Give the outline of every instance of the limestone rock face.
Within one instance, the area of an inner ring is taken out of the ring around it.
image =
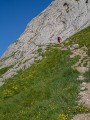
[[[9,75],[17,74],[17,71],[27,68],[33,64],[36,57],[37,59],[39,56],[37,51],[42,48],[42,50],[45,50],[46,45],[52,43],[57,43],[57,38],[59,35],[62,39],[62,41],[84,28],[90,25],[90,0],[54,0],[46,9],[29,23],[28,24],[25,30],[22,35],[18,38],[19,39],[12,44],[11,44],[3,55],[0,60],[0,69],[7,66],[14,65],[12,69],[9,71],[13,71],[12,72],[11,74],[8,70],[4,75],[3,77],[6,79],[7,78],[11,76]]]

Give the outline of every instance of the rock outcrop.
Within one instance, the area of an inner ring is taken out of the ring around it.
[[[35,59],[39,59],[39,49],[42,49],[42,51],[45,51],[46,46],[49,44],[57,43],[57,38],[59,35],[62,39],[62,41],[79,31],[90,25],[90,0],[54,0],[46,9],[29,23],[26,28],[22,35],[19,38],[19,39],[9,46],[5,53],[3,55],[0,60],[0,69],[1,69],[7,66],[13,65],[13,67],[6,72],[2,77],[4,79],[6,79],[16,74],[19,70],[27,68],[33,64],[35,60]],[[42,56],[40,59],[41,60]]]

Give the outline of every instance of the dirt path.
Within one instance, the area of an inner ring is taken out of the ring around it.
[[[88,114],[83,114],[77,115],[72,119],[75,120],[90,120],[90,113]]]
[[[80,91],[79,96],[80,100],[78,102],[79,105],[82,105],[87,107],[90,108],[90,83],[86,83],[85,80],[88,79],[84,77],[84,74],[89,70],[90,66],[90,59],[88,55],[88,51],[87,47],[84,46],[84,47],[72,50],[71,49],[72,55],[70,55],[70,58],[74,58],[76,56],[80,56],[80,57],[79,61],[72,66],[71,65],[72,69],[76,70],[80,73],[77,79],[78,80],[82,81],[81,85],[80,86]],[[90,120],[90,114],[79,114],[75,116],[74,116],[73,120]]]

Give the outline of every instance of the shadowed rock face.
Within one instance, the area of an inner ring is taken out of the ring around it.
[[[1,58],[0,63],[0,69],[6,66],[8,66],[14,64],[15,64],[14,67],[6,73],[4,79],[8,78],[8,76],[7,76],[9,72],[10,71],[10,75],[9,76],[11,75],[11,70],[12,72],[12,76],[16,72],[22,69],[28,68],[30,65],[34,63],[34,58],[39,56],[38,55],[37,51],[40,47],[41,48],[44,50],[45,50],[46,45],[50,43],[57,43],[57,37],[60,36],[61,36],[62,40],[64,40],[84,28],[90,25],[90,0],[54,0],[44,11],[35,18],[27,25],[26,29],[22,35],[20,36],[18,40],[8,47],[7,51],[5,52]]]

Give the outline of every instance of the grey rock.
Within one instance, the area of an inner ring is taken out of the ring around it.
[[[35,59],[36,61],[44,59],[41,57],[43,56],[40,56]]]
[[[2,79],[4,78],[0,78],[0,81],[4,80]]]
[[[12,71],[8,73],[6,72],[3,76],[3,78],[4,80],[9,78],[17,74],[16,72]]]
[[[79,45],[77,44],[73,44],[72,47],[74,49],[78,49],[79,47]]]
[[[80,90],[83,91],[87,88],[84,87],[81,87]]]
[[[70,48],[70,50],[78,49],[79,47],[79,45],[77,44],[73,44]]]
[[[80,76],[76,79],[81,81],[85,80],[85,77],[83,75],[78,75]]]
[[[83,83],[80,85],[84,86],[88,83],[84,82],[81,82]]]
[[[0,88],[4,83],[5,82],[0,82]]]
[[[7,71],[3,76],[3,79],[9,78],[9,77],[18,73],[16,72],[22,69],[25,69],[31,66],[34,62],[35,53],[39,48],[40,47],[45,51],[46,46],[50,44],[57,44],[57,38],[59,35],[62,39],[62,42],[74,34],[90,25],[90,0],[87,2],[89,3],[85,3],[85,0],[79,0],[78,2],[75,0],[54,0],[46,9],[31,21],[28,24],[25,30],[18,39],[17,41],[10,45],[6,51],[3,55],[0,60],[0,69],[1,69],[7,66],[14,65],[14,67],[12,67],[11,71]],[[64,6],[65,2],[68,3],[68,9]],[[77,48],[78,46],[79,45],[74,45],[73,48]]]

